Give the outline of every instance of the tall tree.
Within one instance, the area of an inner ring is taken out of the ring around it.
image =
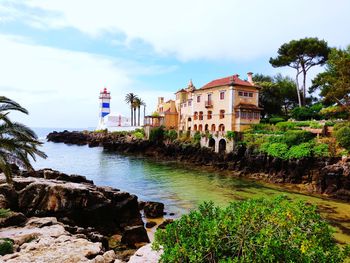
[[[259,94],[259,102],[263,109],[262,115],[266,117],[270,117],[274,115],[288,115],[289,111],[293,108],[298,105],[298,99],[294,89],[296,85],[294,81],[288,77],[282,76],[280,73],[273,77],[260,74],[256,74],[253,79],[256,84],[261,87]]]
[[[138,124],[136,125],[140,126],[140,112],[141,104],[141,100],[140,98],[136,98],[134,102],[134,106],[136,110],[137,107],[138,113]]]
[[[126,94],[125,100],[130,106],[130,111],[131,115],[130,116],[130,121],[132,127],[133,125],[134,120],[133,117],[134,101],[137,97],[137,95],[133,93],[130,93]]]
[[[6,176],[7,183],[12,184],[12,173],[11,164],[16,164],[29,170],[33,170],[30,159],[36,160],[36,156],[46,158],[46,154],[37,148],[43,144],[38,141],[36,134],[29,128],[22,124],[16,122],[12,122],[9,117],[9,114],[14,111],[20,112],[28,115],[28,111],[19,105],[18,103],[3,96],[0,96],[0,169]]]
[[[318,89],[320,90],[320,95],[323,99],[324,104],[329,105],[336,104],[339,106],[348,108],[350,105],[350,46],[348,46],[345,50],[333,48],[331,52],[328,60],[326,64],[325,72],[319,73],[313,81],[313,84],[310,90],[312,92]]]
[[[145,122],[145,113],[146,105],[145,101],[141,100],[141,106],[143,106],[143,116]]]
[[[274,67],[279,67],[288,66],[296,70],[296,87],[299,105],[300,106],[305,105],[306,91],[306,76],[309,69],[313,67],[319,65],[323,65],[327,61],[330,50],[326,41],[315,38],[304,38],[297,40],[293,40],[288,43],[283,44],[278,51],[278,56],[275,58],[270,58],[269,63]],[[302,74],[303,78],[303,84],[301,89],[299,83],[299,75]]]

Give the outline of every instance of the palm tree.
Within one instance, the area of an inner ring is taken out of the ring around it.
[[[42,145],[42,143],[38,141],[36,134],[29,128],[22,124],[10,120],[8,116],[12,110],[28,114],[27,110],[14,101],[4,96],[0,96],[0,170],[4,173],[8,184],[12,184],[12,171],[11,167],[13,163],[28,170],[34,170],[30,162],[30,157],[35,161],[37,156],[44,158],[47,157],[45,153],[37,149],[37,147]]]
[[[134,101],[137,97],[137,95],[133,93],[129,93],[127,94],[126,95],[125,100],[129,105],[130,103],[131,116],[130,121],[132,127],[133,125],[133,111],[134,105],[133,107]]]
[[[136,98],[134,102],[135,109],[136,107],[138,110],[138,126],[140,126],[140,109],[142,100],[140,98]]]
[[[143,116],[145,121],[145,112],[146,104],[142,99],[140,104],[142,104],[140,105],[144,107],[143,112]]]

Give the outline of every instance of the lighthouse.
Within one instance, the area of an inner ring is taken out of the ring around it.
[[[107,89],[108,88],[104,88],[104,89],[100,91],[99,102],[100,100],[99,111],[99,123],[97,128],[98,130],[105,129],[106,129],[106,126],[104,122],[104,117],[109,114],[110,114],[110,102],[111,98],[110,93]]]

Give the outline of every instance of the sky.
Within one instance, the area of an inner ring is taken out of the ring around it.
[[[350,1],[346,0],[282,0],[190,0],[167,1],[163,0],[130,0],[126,1],[114,0],[0,0],[0,95],[6,96],[16,101],[29,110],[29,116],[21,114],[12,114],[13,118],[32,127],[82,128],[96,127],[98,120],[98,97],[100,90],[106,87],[111,91],[111,112],[129,116],[129,107],[124,100],[126,93],[133,92],[147,103],[146,112],[151,113],[156,109],[157,97],[162,96],[168,99],[174,98],[174,92],[186,86],[191,78],[197,89],[214,79],[239,73],[244,80],[248,72],[272,75],[280,73],[294,77],[294,71],[287,68],[274,68],[268,63],[269,57],[276,57],[279,46],[291,40],[307,37],[315,37],[326,40],[329,46],[343,48],[350,44]],[[315,68],[310,73],[310,79],[323,69]]]

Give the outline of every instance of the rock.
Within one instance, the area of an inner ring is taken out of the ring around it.
[[[105,263],[109,263],[114,262],[115,258],[116,260],[116,255],[114,251],[115,250],[110,250],[106,252],[103,255],[104,261]]]
[[[138,205],[137,197],[128,193],[109,187],[100,187],[96,186],[79,176],[70,176],[48,169],[40,170],[34,177],[28,176],[29,177],[18,176],[13,178],[14,182],[14,190],[9,190],[7,184],[0,184],[0,193],[16,196],[17,200],[13,206],[28,217],[35,216],[53,216],[66,224],[73,226],[78,226],[86,229],[91,227],[90,232],[95,232],[94,234],[82,233],[92,240],[102,242],[105,247],[108,243],[104,235],[108,235],[128,233],[129,232],[124,230],[128,227],[139,226],[143,224],[139,210]],[[140,230],[133,240],[136,242],[144,242],[148,239],[146,231]],[[0,176],[0,183],[5,181],[4,176]],[[83,183],[72,182],[73,180],[78,181],[83,181]],[[126,239],[130,243],[130,237]]]
[[[143,201],[139,201],[138,206],[139,204],[139,210],[143,210],[144,208],[145,202]]]
[[[126,227],[124,232],[122,235],[122,237],[121,242],[130,245],[132,245],[136,243],[145,242],[149,243],[149,237],[148,239],[147,233],[143,225],[139,225],[139,226]]]
[[[7,215],[7,216],[0,218],[0,229],[1,227],[16,226],[20,226],[24,225],[27,220],[26,216],[24,214],[17,212],[9,211]]]
[[[150,228],[154,227],[157,223],[152,221],[148,222],[146,222],[145,226],[147,227],[145,228]]]
[[[151,218],[155,218],[162,217],[164,212],[164,204],[159,202],[145,202],[144,207],[144,212],[145,216]]]
[[[130,257],[129,263],[152,263],[159,262],[162,252],[163,254],[162,250],[158,251],[156,251],[152,250],[151,245],[152,244],[148,244],[138,249],[134,255]]]
[[[167,225],[173,222],[175,220],[171,219],[167,219],[157,227],[160,229],[165,229]]]
[[[13,240],[15,244],[19,246],[19,252],[6,255],[1,258],[2,262],[10,262],[14,263],[19,262],[55,262],[59,263],[66,262],[78,262],[87,261],[99,254],[103,253],[102,247],[101,243],[94,243],[84,239],[69,234],[60,223],[59,224],[55,218],[49,217],[51,218],[30,218],[24,227],[10,227],[0,229],[0,238],[9,238]]]

